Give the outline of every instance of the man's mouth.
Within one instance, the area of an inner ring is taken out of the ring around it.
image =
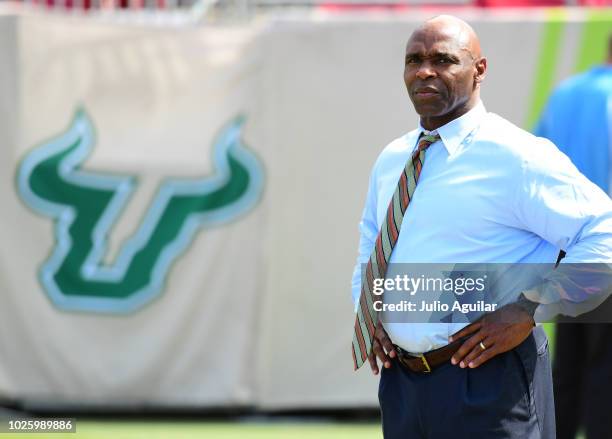
[[[435,88],[429,87],[423,87],[415,89],[414,94],[419,97],[429,97],[434,96],[439,94],[439,93]]]

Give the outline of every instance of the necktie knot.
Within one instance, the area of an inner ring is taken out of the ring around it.
[[[414,155],[416,155],[422,151],[426,150],[430,145],[441,139],[439,134],[435,131],[427,133],[423,132],[419,138],[417,150]]]

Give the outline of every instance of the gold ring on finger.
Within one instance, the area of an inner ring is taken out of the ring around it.
[[[479,345],[483,351],[486,350],[486,347],[482,341],[479,343]]]

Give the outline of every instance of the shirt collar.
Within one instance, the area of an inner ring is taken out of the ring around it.
[[[449,155],[452,155],[458,148],[464,140],[480,123],[482,119],[486,114],[486,110],[481,100],[475,107],[466,113],[459,117],[436,129],[441,138],[442,141],[447,150]],[[419,132],[428,132],[419,123]]]

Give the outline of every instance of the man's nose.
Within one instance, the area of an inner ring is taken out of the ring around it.
[[[432,67],[430,63],[424,62],[419,67],[416,73],[416,76],[420,79],[427,79],[433,77],[435,77],[436,73],[434,69]]]

